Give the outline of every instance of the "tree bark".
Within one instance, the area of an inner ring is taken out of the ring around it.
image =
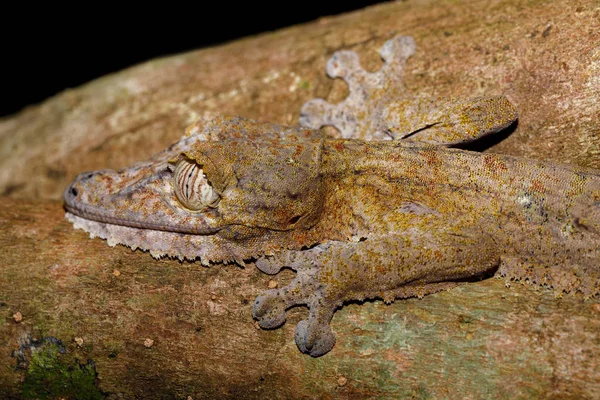
[[[65,186],[82,170],[125,167],[166,147],[181,136],[185,127],[197,117],[218,114],[236,114],[261,120],[295,124],[301,104],[316,96],[339,102],[347,93],[344,83],[326,78],[323,65],[334,50],[351,48],[360,53],[362,66],[374,71],[381,62],[376,51],[384,41],[400,33],[415,36],[419,49],[407,64],[406,85],[411,93],[461,97],[504,93],[520,110],[519,126],[511,135],[486,151],[600,167],[600,9],[596,1],[553,2],[487,1],[454,2],[449,0],[389,3],[221,46],[149,62],[61,94],[0,123],[0,277],[0,398],[23,397],[38,380],[34,366],[74,373],[82,365],[93,365],[96,392],[111,398],[290,398],[432,397],[437,398],[600,398],[600,305],[574,296],[556,297],[549,291],[518,285],[508,288],[498,278],[468,284],[446,292],[387,305],[380,302],[348,305],[336,313],[332,325],[338,342],[331,352],[317,360],[299,353],[294,342],[294,326],[307,312],[298,307],[280,330],[258,330],[251,318],[251,303],[272,279],[283,285],[292,278],[291,271],[273,279],[251,266],[245,269],[230,265],[205,268],[196,263],[152,259],[150,255],[90,238],[64,220],[60,196]],[[55,364],[35,362],[42,348],[56,343],[61,352],[47,352]]]

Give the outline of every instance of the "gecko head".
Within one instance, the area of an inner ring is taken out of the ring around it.
[[[202,141],[187,137],[151,159],[120,171],[104,170],[80,174],[64,192],[65,207],[71,220],[90,233],[108,238],[111,234],[102,232],[96,225],[101,224],[104,230],[124,227],[139,230],[177,234],[187,241],[190,236],[217,236],[240,240],[266,230],[279,231],[309,228],[315,224],[321,211],[323,192],[319,172],[320,142],[302,142],[291,139],[254,140],[242,138],[217,141]],[[130,245],[125,239],[115,238],[115,242]]]
[[[303,142],[290,138],[262,140],[234,139],[215,142],[202,142],[181,153],[177,159],[170,162],[174,164],[173,186],[175,194],[180,206],[194,212],[207,213],[214,212],[218,217],[220,226],[243,226],[249,228],[263,228],[273,230],[284,230],[308,228],[316,223],[323,203],[323,190],[319,173],[321,141]]]

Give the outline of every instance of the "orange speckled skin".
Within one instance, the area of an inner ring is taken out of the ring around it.
[[[517,111],[503,96],[463,100],[414,99],[404,94],[399,77],[404,62],[414,51],[413,39],[400,37],[386,43],[381,53],[386,63],[379,73],[368,74],[361,70],[352,52],[337,53],[331,61],[330,75],[343,77],[350,86],[350,97],[335,107],[319,99],[304,106],[301,121],[305,126],[335,125],[344,139],[325,137],[321,131],[260,123],[236,117],[221,117],[191,126],[184,138],[149,160],[118,172],[107,170],[81,174],[65,191],[66,216],[76,227],[117,244],[150,251],[151,255],[198,259],[204,264],[255,261],[259,269],[272,275],[287,265],[298,273],[287,287],[267,291],[258,297],[252,310],[261,327],[274,328],[284,323],[287,308],[306,303],[310,315],[296,327],[296,341],[300,350],[315,357],[327,353],[336,342],[329,326],[334,311],[348,301],[381,298],[388,302],[398,298],[426,295],[493,272],[510,279],[525,279],[560,292],[581,292],[587,297],[600,294],[600,171],[494,154],[484,154],[443,147],[497,132],[517,120]],[[179,202],[174,190],[173,163],[182,157],[195,162],[219,197],[218,205],[199,211],[189,210]],[[386,138],[403,140],[364,141]]]

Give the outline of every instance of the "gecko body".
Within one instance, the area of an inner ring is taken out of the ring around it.
[[[342,138],[332,138],[315,129],[287,127],[234,117],[220,117],[193,125],[181,140],[149,160],[120,171],[107,170],[81,174],[65,191],[66,216],[77,227],[116,244],[147,250],[155,257],[168,256],[200,261],[204,264],[254,261],[261,271],[272,274],[287,266],[298,273],[288,286],[263,292],[253,304],[253,314],[262,328],[276,328],[285,322],[286,309],[300,304],[309,306],[309,316],[296,327],[296,341],[300,350],[313,356],[324,355],[336,342],[329,325],[335,310],[348,301],[381,298],[386,301],[429,294],[477,277],[496,273],[510,279],[526,279],[562,292],[581,292],[588,297],[600,294],[600,170],[448,148],[499,131],[516,121],[516,109],[502,96],[462,100],[419,99],[406,95],[397,75],[415,47],[411,38],[401,37],[387,43],[381,52],[386,64],[378,74],[361,73],[353,56],[346,52],[336,54],[334,72],[348,81],[352,92],[346,102],[333,106],[319,99],[304,106],[301,123],[313,128],[329,123],[339,128]],[[388,75],[393,74],[395,85],[390,85]]]

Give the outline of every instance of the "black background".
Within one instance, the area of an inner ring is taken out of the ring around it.
[[[279,2],[275,5],[247,2],[240,4],[225,2],[215,3],[211,2],[196,2],[191,5],[160,2],[154,7],[148,3],[135,10],[130,3],[109,6],[101,2],[86,2],[60,9],[54,6],[43,9],[33,3],[11,10],[5,9],[0,16],[0,32],[3,48],[0,57],[1,74],[0,87],[1,95],[0,116],[12,114],[30,104],[35,104],[67,88],[75,87],[101,76],[153,58],[226,42],[242,37],[314,20],[323,16],[333,15],[365,7],[379,1]]]

